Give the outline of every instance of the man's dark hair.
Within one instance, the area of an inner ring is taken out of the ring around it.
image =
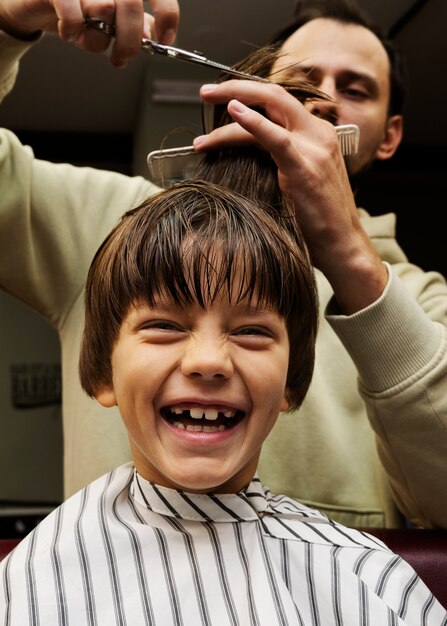
[[[318,18],[327,18],[346,24],[353,24],[365,27],[378,37],[388,55],[390,66],[390,100],[388,110],[388,115],[402,114],[404,104],[406,88],[406,70],[405,61],[402,54],[380,26],[371,19],[364,10],[359,7],[355,0],[299,0],[296,6],[293,19],[275,35],[271,43],[279,48],[290,35],[307,23]]]

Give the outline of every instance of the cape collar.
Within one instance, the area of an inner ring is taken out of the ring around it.
[[[146,480],[135,471],[130,489],[130,496],[139,507],[169,517],[173,517],[184,520],[204,522],[229,522],[252,521],[268,516],[298,519],[317,520],[327,522],[327,518],[320,512],[309,508],[285,496],[273,496],[269,490],[261,484],[259,477],[256,475],[246,489],[238,493],[224,494],[200,494],[181,491],[159,486]]]

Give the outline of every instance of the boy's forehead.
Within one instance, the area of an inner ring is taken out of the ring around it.
[[[139,317],[155,311],[159,314],[168,314],[176,312],[181,312],[188,316],[192,316],[199,311],[205,311],[217,308],[229,310],[235,315],[253,316],[259,319],[263,317],[273,315],[281,317],[276,309],[270,304],[261,300],[255,296],[254,298],[245,297],[240,300],[230,297],[228,290],[223,289],[215,298],[212,302],[201,303],[196,299],[179,301],[168,294],[158,294],[152,303],[142,299],[131,304],[126,317],[129,321],[135,317]]]

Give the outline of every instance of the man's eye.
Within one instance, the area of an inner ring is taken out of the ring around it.
[[[347,88],[340,90],[343,94],[349,97],[357,99],[364,99],[368,98],[368,93],[362,90],[354,88]]]

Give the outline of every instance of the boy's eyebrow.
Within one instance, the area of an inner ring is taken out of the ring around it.
[[[156,309],[162,312],[167,312],[174,308],[178,308],[181,306],[173,301],[169,301],[156,298],[155,297],[153,305],[152,305],[147,302],[140,302],[133,305],[133,308],[136,312],[143,313],[147,310],[151,310]]]
[[[156,298],[153,305],[142,302],[134,305],[133,308],[136,312],[143,314],[147,310],[156,310],[162,313],[168,313],[174,309],[186,309],[188,305],[183,305],[172,300],[167,300],[162,298],[158,299]],[[274,314],[278,314],[275,308],[262,303],[258,305],[247,302],[240,302],[233,305],[235,312],[239,314],[253,315],[260,317]]]
[[[240,303],[234,306],[238,313],[239,312],[243,314],[251,315],[255,315],[259,317],[265,316],[273,314],[278,314],[276,310],[272,307],[262,303],[260,305],[256,305],[249,303]]]

